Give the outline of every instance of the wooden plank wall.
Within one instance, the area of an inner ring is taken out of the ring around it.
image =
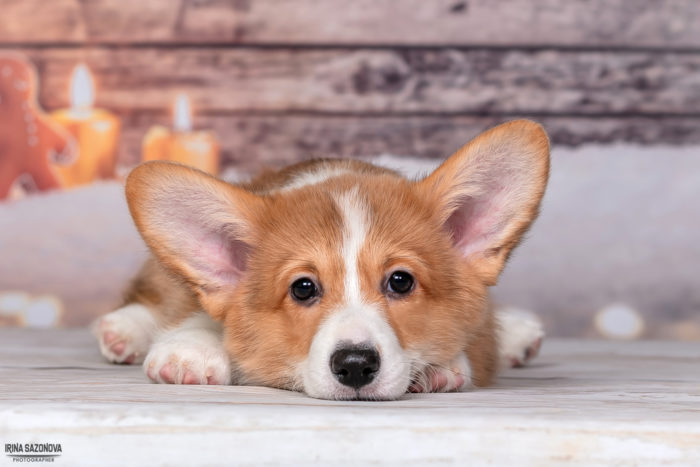
[[[214,128],[222,143],[225,160],[249,166],[287,162],[311,156],[342,156],[390,153],[444,157],[483,128],[522,115],[542,121],[556,144],[574,145],[586,142],[700,143],[700,2],[689,0],[250,0],[2,0],[0,50],[25,52],[37,65],[41,81],[40,101],[48,110],[67,106],[69,71],[80,61],[86,62],[97,76],[99,106],[118,112],[125,124],[120,160],[130,165],[139,159],[141,138],[150,124],[167,123],[171,101],[178,91],[186,91],[195,102],[197,126]]]

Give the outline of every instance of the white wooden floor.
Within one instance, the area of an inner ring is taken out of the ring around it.
[[[656,342],[614,342],[547,340],[539,358],[530,368],[506,371],[493,388],[458,394],[407,395],[402,400],[390,402],[333,402],[310,399],[300,394],[257,387],[217,387],[157,385],[148,383],[138,367],[108,365],[101,360],[91,336],[84,330],[39,331],[0,329],[0,443],[61,442],[62,454],[52,465],[279,465],[355,465],[362,464],[405,465],[409,463],[423,465],[557,465],[565,462],[586,465],[700,465],[700,343]],[[3,451],[0,465],[14,463]]]

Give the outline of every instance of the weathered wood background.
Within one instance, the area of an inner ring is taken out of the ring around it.
[[[41,79],[40,101],[47,110],[68,106],[68,81],[72,67],[82,60],[92,68],[98,83],[98,105],[120,114],[125,125],[120,158],[127,165],[139,160],[141,139],[149,125],[168,122],[170,105],[176,92],[185,91],[194,99],[197,126],[213,128],[221,139],[225,162],[248,166],[280,163],[312,156],[340,156],[391,153],[440,157],[448,154],[480,130],[500,121],[526,115],[544,123],[555,143],[573,145],[587,142],[700,143],[700,2],[691,0],[356,0],[0,0],[0,50],[25,52],[36,63]]]

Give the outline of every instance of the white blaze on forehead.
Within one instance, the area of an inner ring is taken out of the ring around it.
[[[342,167],[321,167],[305,172],[299,174],[293,178],[281,188],[273,190],[279,192],[285,192],[290,191],[304,187],[315,185],[336,177],[351,173],[349,169]]]
[[[341,194],[336,200],[343,218],[343,242],[341,252],[345,268],[344,287],[344,297],[347,305],[356,305],[363,303],[360,285],[360,280],[358,266],[358,255],[365,242],[369,223],[367,207],[360,197],[356,188]]]

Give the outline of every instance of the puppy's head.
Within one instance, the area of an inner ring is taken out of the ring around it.
[[[410,182],[389,171],[356,164],[331,163],[310,168],[315,172],[299,172],[291,182],[263,192],[230,185],[195,170],[174,164],[158,162],[145,164],[134,170],[127,181],[127,197],[136,225],[155,255],[194,288],[205,310],[224,325],[225,344],[245,383],[301,390],[314,397],[342,399],[393,399],[405,393],[413,378],[428,365],[446,366],[461,354],[476,334],[484,332],[486,287],[494,284],[509,254],[536,215],[548,174],[548,141],[540,126],[528,121],[516,121],[494,128],[467,144],[424,179]]]

